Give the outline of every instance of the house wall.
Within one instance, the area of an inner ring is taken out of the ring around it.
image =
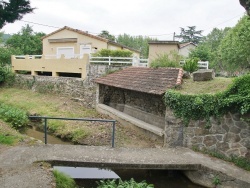
[[[91,45],[93,51],[96,47],[98,49],[96,50],[103,49],[107,49],[107,42],[103,41],[87,36],[83,35],[73,31],[67,30],[66,29],[61,31],[47,37],[43,39],[43,54],[46,55],[56,55],[57,53],[57,48],[60,47],[74,47],[74,53],[76,54],[80,54],[80,45],[84,44],[88,44]],[[62,39],[65,38],[76,38],[77,40],[77,42],[49,42],[49,39]]]
[[[88,63],[88,55],[86,55],[81,59],[66,59],[62,58],[58,59],[44,59],[43,57],[40,59],[30,59],[27,55],[25,59],[15,59],[15,56],[12,55],[12,69],[14,72],[23,71],[30,71],[32,76],[33,75],[37,75],[39,71],[40,72],[51,72],[53,77],[57,77],[59,73],[76,73],[81,74],[81,79],[85,79],[87,75],[86,73],[87,69],[86,67]]]
[[[178,53],[178,45],[176,44],[149,44],[149,63],[153,61],[156,57],[157,59],[157,55],[164,54],[168,54],[172,51],[177,51]]]
[[[144,93],[133,91],[122,89],[111,87],[100,84],[99,87],[99,103],[107,105],[112,107],[131,116],[141,120],[145,122],[156,126],[160,128],[164,129],[165,121],[165,106],[162,99],[162,96]]]
[[[193,45],[191,44],[189,45],[188,45],[179,49],[179,55],[181,55],[185,57],[185,58],[188,57],[191,50],[197,48]]]

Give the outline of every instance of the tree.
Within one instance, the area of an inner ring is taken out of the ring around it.
[[[141,55],[143,58],[147,58],[148,57],[149,47],[148,42],[153,40],[155,41],[158,39],[148,38],[150,37],[136,36],[131,36],[127,34],[122,34],[124,35],[119,35],[116,40],[119,44],[122,44],[126,46],[134,49],[139,50],[141,51]]]
[[[111,41],[115,41],[115,36],[110,34],[108,31],[104,30],[102,31],[101,32],[98,36],[103,37],[101,38],[105,38]]]
[[[250,17],[250,0],[239,0],[240,4],[244,7],[247,12],[247,13]]]
[[[244,17],[240,19],[240,20],[235,27],[231,29],[221,42],[220,46],[219,47],[219,52],[218,56],[220,57],[221,65],[224,69],[231,72],[238,71],[245,71],[245,70],[250,68],[250,47],[249,49],[250,43],[250,22],[249,17],[245,16]]]
[[[16,20],[20,20],[25,14],[33,12],[34,8],[31,8],[29,0],[15,0],[3,1],[4,0],[0,1],[0,29],[7,23],[12,23]]]
[[[46,33],[38,32],[39,33],[33,32],[32,26],[27,25],[23,27],[22,27],[21,31],[16,34],[12,35],[6,42],[6,46],[9,48],[13,48],[19,50],[22,55],[33,55],[42,54],[42,42],[41,37],[46,35],[44,34]]]
[[[189,42],[193,42],[194,44],[198,44],[201,40],[203,36],[200,34],[204,31],[200,30],[196,31],[196,26],[188,26],[188,29],[185,29],[181,27],[181,32],[180,34],[175,36],[176,38],[180,38],[182,43]]]
[[[194,57],[198,58],[203,61],[209,61],[209,64],[211,68],[218,68],[219,62],[220,62],[219,58],[218,51],[220,44],[223,39],[227,34],[230,29],[231,28],[227,27],[223,29],[214,28],[207,36],[203,37],[203,39],[194,50],[191,51],[189,55],[190,58],[194,58]]]

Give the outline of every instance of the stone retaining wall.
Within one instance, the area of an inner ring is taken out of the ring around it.
[[[211,123],[212,124],[208,126],[205,120],[191,121],[187,127],[182,124],[181,120],[175,118],[170,110],[166,110],[166,130],[165,128],[166,135],[166,144],[171,147],[176,146],[182,146],[190,148],[197,147],[198,149],[202,149],[213,150],[221,153],[227,156],[234,155],[249,158],[250,160],[250,126],[248,122],[241,120],[242,117],[237,113],[233,114],[229,113],[220,118],[221,119],[210,118]]]
[[[28,89],[42,93],[49,93],[56,94],[64,96],[69,96],[73,98],[71,99],[77,100],[82,103],[87,107],[92,108],[96,107],[95,106],[96,94],[96,87],[93,85],[88,84],[86,81],[81,79],[82,78],[59,77],[41,76],[21,75],[17,75],[16,77],[15,84],[14,86],[19,88]]]

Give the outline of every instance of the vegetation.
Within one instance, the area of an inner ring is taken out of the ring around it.
[[[200,30],[196,31],[196,26],[188,26],[188,29],[182,28],[181,26],[181,32],[180,34],[175,36],[176,38],[180,38],[182,43],[191,42],[195,43],[193,44],[197,44],[201,41],[202,37],[201,33],[204,31]]]
[[[0,90],[0,101],[3,101],[6,105],[13,106],[18,109],[22,109],[27,112],[31,115],[37,115],[53,117],[85,118],[106,119],[110,119],[110,117],[97,113],[95,109],[89,108],[84,107],[81,102],[76,102],[69,97],[61,96],[49,93],[38,93],[27,89],[23,89],[7,88],[2,87]],[[111,145],[111,123],[90,122],[76,121],[71,121],[49,120],[48,123],[48,130],[57,136],[63,139],[68,139],[74,141],[75,143],[89,145]],[[117,121],[116,126],[116,133],[115,144],[116,146],[137,147],[152,147],[156,144],[162,145],[160,140],[155,142],[150,141],[142,134],[131,128],[122,126]],[[43,128],[43,124],[41,124],[41,128]]]
[[[229,88],[223,92],[217,93],[213,95],[209,94],[203,94],[187,95],[179,93],[178,91],[172,90],[167,91],[165,95],[165,104],[170,107],[178,118],[182,118],[186,125],[188,125],[189,121],[192,120],[206,119],[209,124],[211,115],[212,116],[218,117],[228,112],[233,111],[239,112],[241,114],[245,114],[250,112],[250,74],[248,74],[234,79],[233,84],[229,86]]]
[[[198,63],[199,59],[197,58],[190,58],[192,59],[187,59],[185,62],[185,63],[182,68],[186,71],[190,73],[192,73],[197,70],[198,70]]]
[[[131,48],[136,49],[142,52],[140,54],[142,58],[147,58],[148,56],[149,51],[149,47],[148,42],[151,41],[155,41],[158,39],[148,37],[140,36],[131,36],[127,34],[122,34],[124,35],[119,35],[116,39],[117,42]]]
[[[127,181],[122,181],[120,178],[118,182],[115,180],[102,180],[99,182],[97,182],[98,186],[97,188],[131,188],[129,187],[134,188],[154,188],[154,185],[152,184],[148,184],[144,181],[137,183],[139,182],[137,182],[132,178],[131,180]]]
[[[0,108],[0,119],[1,119],[6,122],[11,124],[12,127],[16,129],[19,129],[26,126],[28,122],[28,120],[27,113],[24,111],[18,108],[14,107],[10,105],[7,105],[2,102],[1,101]]]
[[[150,64],[150,66],[154,68],[165,67],[180,67],[180,60],[182,59],[182,55],[181,57],[176,51],[171,51],[170,54],[165,54],[167,53],[162,54],[158,54],[156,59],[153,60]]]
[[[29,25],[25,25],[27,26],[22,27],[20,32],[11,36],[6,42],[6,47],[9,49],[15,49],[15,54],[18,55],[37,55],[42,54],[42,42],[41,37],[46,35],[44,34],[46,33],[38,32],[39,33],[34,32],[31,26]]]
[[[245,70],[250,69],[250,55],[249,51],[250,41],[249,42],[250,34],[250,21],[248,17],[244,16],[237,24],[234,28],[230,29],[227,34],[223,39],[219,47],[219,56],[221,57],[220,62],[220,66],[224,69],[231,72],[235,72],[236,71],[241,72]]]
[[[13,0],[3,1],[4,0],[0,1],[0,29],[7,23],[12,23],[16,20],[20,20],[25,14],[30,13],[35,9],[33,8],[31,8],[29,0]]]
[[[20,141],[23,140],[24,136],[22,135],[17,131],[13,129],[6,123],[1,120],[0,121],[0,144],[9,145],[14,145]]]
[[[238,157],[233,155],[229,156],[230,157],[223,155],[225,154],[219,153],[219,152],[215,150],[211,150],[203,149],[201,150],[195,147],[193,147],[193,150],[198,152],[202,152],[203,153],[223,160],[226,161],[233,163],[237,166],[245,170],[250,171],[250,160],[246,158],[242,157]]]
[[[94,54],[94,56],[101,57],[110,57],[108,56],[115,57],[132,57],[132,52],[127,50],[115,50],[105,49],[101,49],[101,50]]]
[[[76,188],[77,186],[74,180],[75,179],[73,179],[69,176],[63,173],[58,171],[59,170],[53,170],[53,174],[55,178],[56,182],[56,188]]]
[[[247,13],[250,17],[250,0],[239,0],[240,4],[244,7],[247,12]]]
[[[115,42],[115,36],[110,34],[107,30],[105,30],[101,31],[101,33],[97,36],[101,36],[99,37],[105,38],[111,41]]]

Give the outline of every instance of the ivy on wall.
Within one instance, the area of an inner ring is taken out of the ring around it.
[[[187,126],[190,120],[196,120],[205,119],[208,123],[211,116],[218,117],[229,112],[237,112],[243,115],[250,112],[250,74],[248,74],[234,79],[232,84],[228,88],[226,91],[215,94],[214,95],[210,94],[185,95],[174,90],[170,90],[166,92],[164,97],[165,105],[172,109],[176,117],[182,119]]]

